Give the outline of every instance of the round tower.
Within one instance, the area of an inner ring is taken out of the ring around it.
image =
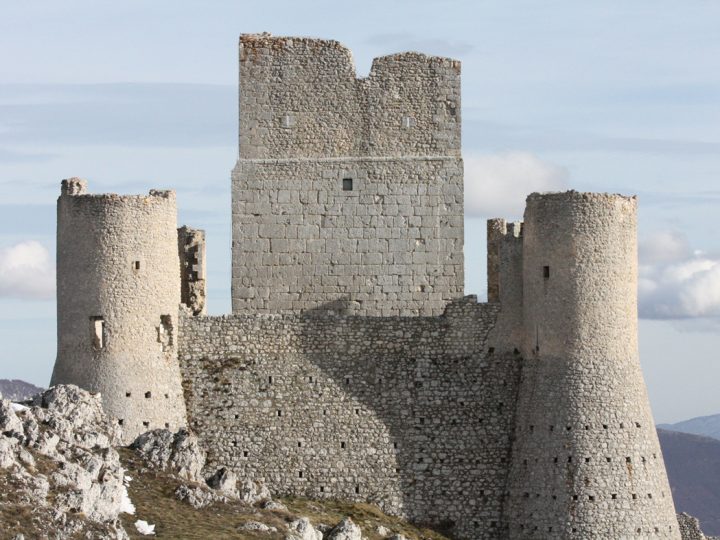
[[[180,272],[176,223],[176,201],[174,191],[152,191],[145,196],[88,195],[86,181],[74,178],[62,182],[61,195],[58,200],[57,245],[57,299],[58,351],[51,384],[74,384],[87,390],[101,393],[105,411],[121,425],[125,442],[130,442],[140,433],[157,428],[177,429],[186,425],[186,414],[177,355],[177,327],[180,299]]]
[[[672,498],[639,362],[637,336],[637,273],[636,198],[616,195],[569,192],[528,196],[523,233],[523,364],[506,512],[511,538],[680,538]]]

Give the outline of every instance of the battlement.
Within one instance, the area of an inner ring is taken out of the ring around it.
[[[240,159],[315,158],[374,156],[460,156],[460,61],[411,52],[390,55],[374,59],[369,77],[357,78],[351,52],[336,41],[305,38],[274,37],[267,34],[253,34],[240,37]]]
[[[94,194],[88,192],[88,183],[86,180],[76,177],[62,180],[61,185],[61,197],[66,196],[81,198],[87,200],[122,202],[134,203],[145,201],[150,198],[157,199],[163,199],[174,202],[176,198],[176,194],[174,190],[166,190],[150,189],[147,195],[138,194],[136,195],[121,195],[113,193],[106,193]]]

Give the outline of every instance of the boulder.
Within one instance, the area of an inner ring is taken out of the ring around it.
[[[285,540],[323,540],[323,534],[313,527],[308,518],[302,517],[288,524],[288,535],[286,535]]]
[[[349,517],[346,517],[329,532],[327,536],[328,540],[362,540],[362,532],[359,526],[353,523]]]
[[[277,532],[277,529],[275,528],[256,521],[249,521],[237,527],[239,530],[261,532]]]
[[[203,482],[202,469],[205,463],[206,455],[200,446],[196,436],[183,429],[174,434],[167,429],[157,429],[139,435],[130,446],[147,462],[154,468],[170,472],[190,481]]]
[[[212,488],[234,498],[239,498],[239,492],[237,486],[238,481],[235,473],[223,467],[218,470],[214,475],[207,479],[207,485]]]
[[[245,503],[253,505],[259,502],[268,501],[271,499],[272,495],[270,491],[264,483],[247,479],[239,485],[239,496]]]

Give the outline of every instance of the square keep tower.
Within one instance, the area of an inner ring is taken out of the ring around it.
[[[265,34],[240,36],[240,156],[232,176],[233,248],[232,298],[234,313],[284,313],[326,309],[360,315],[441,315],[447,302],[463,295],[463,169],[460,148],[460,62],[411,52],[374,59],[369,76],[357,79],[350,51],[335,41],[276,37]]]

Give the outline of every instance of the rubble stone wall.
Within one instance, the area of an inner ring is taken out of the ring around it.
[[[456,524],[455,533],[464,538],[497,538],[501,527],[502,498],[506,483],[520,360],[516,354],[489,353],[488,342],[500,310],[498,305],[479,304],[472,296],[449,305],[444,315],[436,317],[367,317],[330,315],[321,311],[299,315],[236,315],[220,317],[184,317],[181,321],[181,349],[179,353],[190,425],[207,449],[209,468],[228,465],[242,476],[264,480],[273,492],[311,497],[376,502],[389,511],[430,523]]]

